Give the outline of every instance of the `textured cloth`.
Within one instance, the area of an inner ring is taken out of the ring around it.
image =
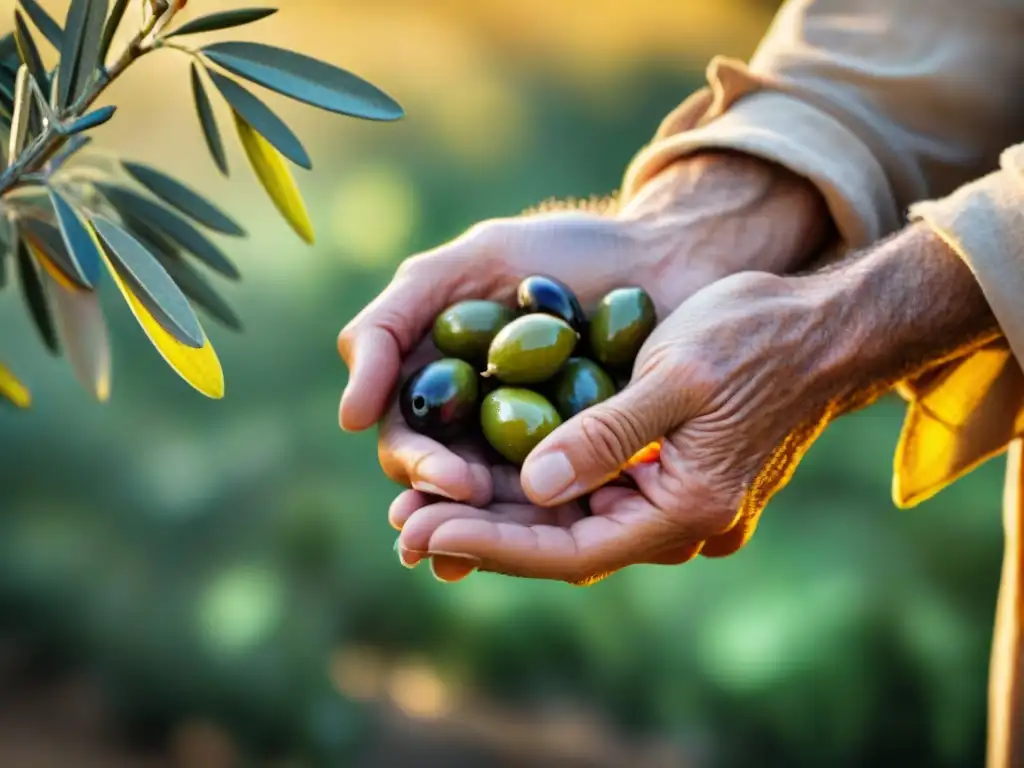
[[[719,56],[707,67],[707,84],[666,117],[651,144],[639,153],[626,173],[622,193],[625,201],[666,165],[690,153],[713,148],[737,150],[773,161],[809,179],[822,192],[845,248],[859,249],[915,220],[923,220],[954,248],[975,275],[999,323],[1002,337],[951,360],[925,375],[889,383],[909,404],[894,462],[893,499],[899,507],[913,506],[1010,446],[1005,503],[1006,550],[990,682],[989,768],[1021,765],[1021,639],[1024,635],[1024,544],[1019,533],[1024,504],[1021,437],[1024,433],[1024,378],[1017,360],[1024,360],[1024,148],[1024,47],[1024,0],[792,0],[785,2],[749,64]],[[855,403],[835,403],[815,422],[800,426],[772,457],[745,501],[745,512],[758,515],[772,494],[786,483],[806,450],[831,419],[878,396],[874,391]]]

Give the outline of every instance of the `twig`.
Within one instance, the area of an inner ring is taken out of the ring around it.
[[[61,114],[62,121],[50,121],[39,136],[15,158],[11,159],[10,165],[0,176],[0,197],[25,182],[27,174],[38,172],[58,150],[63,147],[68,138],[63,132],[64,121],[76,119],[85,114],[98,97],[134,63],[147,54],[162,46],[159,40],[147,40],[163,17],[148,13],[145,23],[110,67],[99,67],[97,76],[81,96]],[[172,17],[177,11],[177,5],[173,4],[166,14]],[[163,26],[170,22],[169,17]]]

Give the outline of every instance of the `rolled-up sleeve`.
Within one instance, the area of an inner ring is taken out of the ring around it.
[[[628,168],[621,193],[626,200],[665,166],[688,154],[712,148],[737,150],[772,160],[809,179],[822,192],[846,248],[861,248],[901,227],[909,218],[924,220],[944,237],[970,266],[988,298],[1006,337],[1001,341],[899,389],[911,404],[896,458],[893,498],[903,507],[919,502],[997,452],[1024,429],[1024,378],[1016,361],[1024,356],[1024,256],[1024,145],[1013,146],[1024,137],[1024,0],[788,0],[749,63],[717,57],[707,69],[708,84],[673,111]]]

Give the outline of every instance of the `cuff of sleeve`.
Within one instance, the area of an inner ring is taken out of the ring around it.
[[[1024,144],[1006,151],[1000,160],[1003,169],[964,186],[946,198],[919,203],[910,208],[910,218],[925,222],[945,240],[972,270],[1003,332],[1005,338],[959,360],[951,362],[919,383],[907,383],[900,393],[910,402],[894,461],[893,496],[898,507],[910,507],[922,502],[993,456],[1001,454],[1012,440],[1024,434],[1024,380],[1019,363],[1024,353],[1024,312],[1018,299],[1024,288]]]
[[[635,158],[627,172],[623,187],[623,199],[628,199],[648,180],[678,158],[707,149],[727,149],[747,153],[779,164],[814,183],[823,194],[844,243],[851,248],[862,247],[899,228],[902,218],[884,171],[865,144],[857,136],[831,116],[790,94],[769,90],[742,65],[726,60],[716,60],[707,71],[713,98],[691,98],[680,107],[680,111],[703,109],[704,115],[687,118],[670,117],[654,141]],[[665,125],[676,125],[682,130],[666,130]]]
[[[1016,358],[1024,361],[1024,303],[1020,300],[1024,293],[1024,143],[1005,151],[1001,159],[1001,169],[963,187],[943,199],[918,203],[910,208],[910,218],[923,220],[945,240],[972,270]]]

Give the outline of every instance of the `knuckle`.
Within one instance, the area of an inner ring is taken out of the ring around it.
[[[595,459],[600,461],[613,460],[619,465],[624,465],[635,452],[635,448],[645,443],[639,419],[631,412],[620,409],[603,408],[584,411],[580,416],[581,420],[582,446]]]

